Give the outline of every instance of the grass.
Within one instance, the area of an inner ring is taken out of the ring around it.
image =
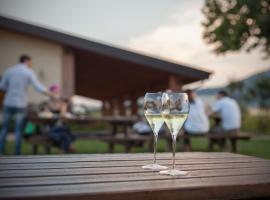
[[[242,127],[243,128],[241,128],[243,132],[249,132],[253,133],[262,134],[266,135],[267,133],[269,136],[270,132],[270,122],[269,124],[270,119],[270,115],[268,114],[253,115],[249,114],[243,114]]]
[[[239,141],[238,146],[238,153],[242,154],[255,156],[263,158],[270,159],[270,136],[258,136],[253,138],[249,141]],[[77,153],[108,153],[108,147],[107,143],[102,142],[98,141],[84,141],[80,140],[75,142],[76,150],[77,148]],[[207,147],[208,143],[206,138],[192,138],[192,143],[193,151],[207,151]],[[24,142],[22,145],[22,154],[27,155],[32,153],[31,146]],[[158,152],[164,152],[166,148],[166,141],[162,139],[158,141]],[[6,149],[9,155],[14,153],[14,141],[8,141]],[[148,152],[147,145],[143,147],[136,147],[132,149],[132,152]],[[121,145],[116,145],[115,152],[118,153],[124,152],[124,147]],[[38,154],[44,154],[43,148],[40,146]],[[57,154],[59,149],[53,148],[52,151],[53,154]],[[178,142],[177,146],[178,152],[181,148],[181,144],[182,143]],[[214,151],[219,151],[218,147],[215,147]]]

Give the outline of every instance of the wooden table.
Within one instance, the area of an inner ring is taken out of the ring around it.
[[[21,156],[4,156],[0,157],[0,199],[63,199],[67,200],[72,199],[80,200],[78,199],[126,200],[149,199],[166,200],[175,199],[179,200],[208,199],[257,199],[261,198],[270,199],[270,160],[259,159],[259,158],[227,153],[196,153],[177,153],[177,168],[188,171],[188,175],[178,178],[173,178],[168,176],[160,175],[156,172],[146,171],[140,167],[145,164],[151,163],[153,154],[103,154],[81,155]],[[158,153],[158,161],[160,164],[171,165],[171,154],[165,153]]]

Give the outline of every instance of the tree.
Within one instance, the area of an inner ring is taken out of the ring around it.
[[[241,49],[245,49],[248,52],[259,46],[265,54],[265,58],[270,58],[270,0],[206,0],[205,4],[202,11],[206,19],[203,23],[204,28],[203,37],[208,44],[212,44],[214,47],[214,52],[217,54],[222,54],[231,51],[236,51]]]
[[[231,80],[229,84],[228,84],[226,88],[229,93],[229,95],[235,99],[236,99],[240,106],[242,112],[245,113],[247,112],[247,106],[246,97],[245,86],[243,82],[241,81],[237,81]]]
[[[262,132],[267,133],[270,129],[269,122],[270,112],[269,114],[270,108],[270,77],[266,75],[263,75],[258,77],[252,81],[248,82],[239,81],[239,82],[234,81],[230,82],[226,88],[231,96],[237,100],[240,105],[241,110],[243,115],[243,126],[244,130]],[[258,111],[257,115],[252,115],[247,108],[251,106],[256,106]]]
[[[269,121],[270,97],[270,77],[264,76],[256,80],[253,85],[250,86],[248,90],[248,95],[250,102],[255,101],[260,109],[259,108],[260,114],[257,119],[257,130],[261,132],[269,132]]]
[[[265,111],[269,111],[270,107],[270,77],[266,76],[263,76],[261,77],[255,81],[253,85],[249,87],[248,92],[248,99],[251,101],[256,101],[257,104],[260,109]]]

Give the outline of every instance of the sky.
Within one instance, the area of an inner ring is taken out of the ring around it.
[[[96,41],[171,61],[178,63],[213,72],[211,78],[199,84],[193,85],[193,87],[212,87],[224,85],[230,81],[242,79],[255,73],[270,69],[270,60],[263,60],[259,48],[251,53],[242,52],[235,52],[217,56],[212,51],[212,47],[206,44],[202,38],[203,28],[201,24],[205,19],[201,11],[204,3],[204,0],[98,0],[10,0],[0,0],[0,15],[3,15],[28,22]]]

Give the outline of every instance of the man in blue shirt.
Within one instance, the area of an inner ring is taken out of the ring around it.
[[[31,83],[37,91],[46,95],[49,95],[47,88],[39,82],[35,74],[31,69],[32,65],[32,61],[30,56],[26,55],[22,55],[20,58],[20,63],[8,69],[4,74],[0,83],[0,89],[5,91],[5,95],[3,105],[3,119],[2,128],[0,134],[0,154],[3,154],[5,150],[5,145],[9,122],[11,117],[14,117],[15,122],[15,126],[16,140],[15,147],[16,155],[20,155],[21,143],[21,135],[24,118],[25,118],[27,102],[27,88]]]

